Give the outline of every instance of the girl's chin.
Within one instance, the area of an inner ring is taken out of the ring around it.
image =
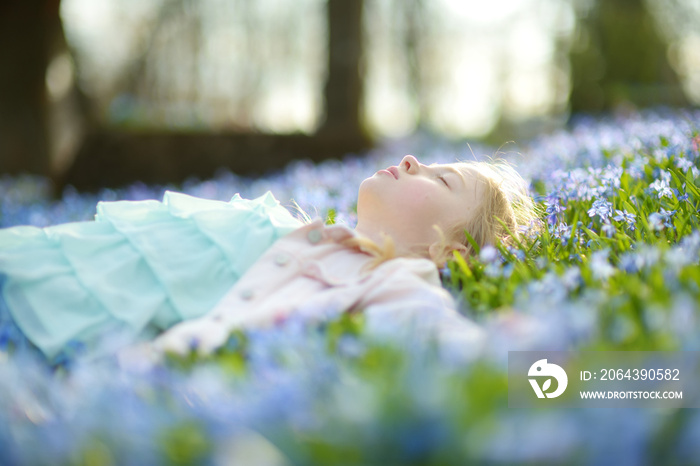
[[[365,191],[372,190],[372,186],[376,186],[377,180],[377,179],[376,175],[372,175],[374,176],[364,179],[360,185],[359,190],[360,195],[361,193]]]
[[[364,189],[376,189],[387,184],[390,181],[394,181],[393,176],[389,173],[383,173],[380,171],[370,177],[363,180],[360,186],[360,192]]]

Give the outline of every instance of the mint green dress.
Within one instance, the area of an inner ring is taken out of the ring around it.
[[[180,321],[197,317],[209,311],[237,280],[275,240],[303,225],[269,193],[253,200],[246,200],[236,194],[230,202],[206,200],[175,192],[166,192],[162,200],[99,202],[95,221],[77,222],[43,228],[18,226],[0,230],[0,296],[11,316],[27,338],[51,360],[73,341],[96,347],[117,333],[122,338],[136,337],[145,332],[165,329]]]

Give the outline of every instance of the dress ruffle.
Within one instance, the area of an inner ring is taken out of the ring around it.
[[[162,330],[180,321],[197,317],[209,311],[236,281],[274,241],[302,225],[269,192],[253,200],[242,199],[237,193],[230,202],[206,200],[174,192],[166,192],[162,200],[98,202],[95,221],[70,223],[44,228],[20,226],[0,230],[0,274],[4,274],[4,285],[0,291],[11,316],[27,337],[49,358],[55,357],[70,342],[78,341],[93,346],[110,333],[135,337],[149,327]]]

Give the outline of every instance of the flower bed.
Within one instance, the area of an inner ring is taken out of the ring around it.
[[[515,350],[700,350],[700,170],[700,112],[643,113],[622,119],[579,119],[571,130],[539,137],[517,155],[508,156],[532,185],[532,192],[541,207],[546,228],[514,248],[485,247],[470,268],[458,257],[443,272],[444,283],[458,297],[463,312],[486,328],[488,344],[473,354],[456,347],[444,352],[403,338],[388,343],[364,336],[361,314],[310,327],[297,318],[265,331],[234,332],[226,347],[208,359],[172,358],[160,366],[129,358],[90,361],[77,349],[57,366],[49,368],[0,315],[0,464],[276,464],[416,464],[519,463],[650,464],[691,463],[699,457],[700,414],[689,409],[508,409],[507,352]],[[187,182],[180,190],[197,196],[227,200],[236,192],[251,198],[270,188],[280,200],[293,199],[307,212],[352,225],[357,187],[363,178],[413,152],[424,163],[472,157],[466,148],[422,136],[390,144],[365,156],[316,165],[300,162],[266,179],[251,180],[224,173],[212,180]],[[38,226],[91,218],[97,200],[160,198],[164,187],[137,186],[85,196],[68,190],[60,202],[49,201],[43,180],[30,178],[5,178],[0,181],[0,226],[30,223]]]

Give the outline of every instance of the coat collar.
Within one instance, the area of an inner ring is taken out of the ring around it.
[[[339,243],[346,239],[353,237],[358,236],[356,232],[348,226],[341,224],[326,225],[322,219],[317,217],[310,223],[304,226],[303,228],[310,230],[320,229],[322,233],[323,237],[333,241]]]

